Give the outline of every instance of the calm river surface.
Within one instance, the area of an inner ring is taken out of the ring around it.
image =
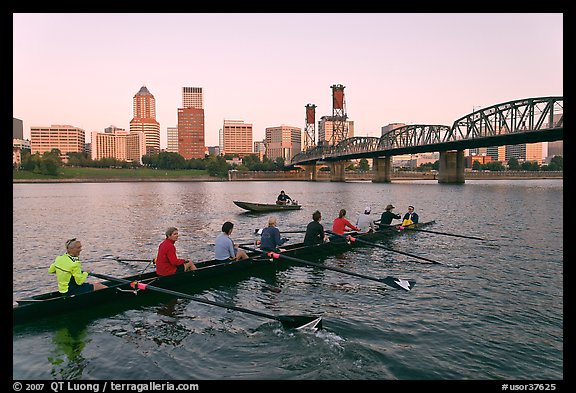
[[[395,204],[397,213],[404,213],[408,205],[414,205],[421,221],[436,220],[429,230],[487,238],[483,241],[419,232],[407,233],[385,242],[386,246],[444,263],[432,264],[381,248],[365,247],[322,259],[324,264],[376,277],[393,276],[417,281],[411,293],[392,289],[378,283],[332,271],[296,265],[262,277],[257,275],[228,280],[200,292],[197,296],[271,314],[322,314],[324,328],[314,333],[285,330],[274,320],[182,299],[97,315],[83,309],[76,315],[13,328],[13,379],[152,380],[514,380],[564,380],[563,324],[563,180],[468,180],[462,185],[439,184],[435,181],[407,181],[384,184],[365,182],[177,182],[54,184],[13,184],[13,299],[55,290],[55,277],[46,270],[55,257],[63,253],[65,240],[76,236],[83,242],[82,265],[91,271],[116,276],[134,274],[147,265],[106,260],[106,256],[141,259],[153,258],[168,226],[179,228],[178,254],[196,261],[213,258],[213,242],[225,220],[236,223],[232,237],[239,242],[252,239],[252,233],[266,224],[268,215],[245,213],[231,201],[271,202],[282,189],[303,205],[303,210],[276,213],[281,231],[303,230],[317,208],[323,213],[322,223],[329,229],[340,208],[346,208],[351,221],[368,205],[377,219],[387,204]],[[301,241],[303,234],[289,234],[290,242]],[[279,292],[268,290],[272,284]]]

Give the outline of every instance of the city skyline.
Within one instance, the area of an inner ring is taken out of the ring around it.
[[[225,120],[242,120],[253,125],[254,141],[265,139],[265,128],[286,125],[305,129],[306,104],[316,104],[316,121],[332,113],[332,84],[344,84],[347,116],[355,123],[355,136],[379,136],[381,127],[394,122],[451,125],[452,121],[476,109],[521,98],[563,95],[563,13],[518,14],[270,14],[13,14],[13,116],[24,121],[24,138],[30,138],[30,127],[68,124],[85,130],[102,132],[111,125],[127,129],[132,118],[132,98],[145,85],[156,100],[156,119],[160,123],[161,149],[166,147],[167,128],[177,126],[178,108],[182,108],[182,88],[189,85],[204,88],[205,140],[207,146],[218,145],[218,134]]]

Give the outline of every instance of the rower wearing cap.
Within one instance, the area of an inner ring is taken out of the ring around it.
[[[408,211],[404,216],[402,225],[405,226],[418,223],[419,218],[418,214],[414,212],[414,206],[410,205],[409,207],[408,205]]]
[[[373,232],[375,229],[375,225],[374,221],[370,215],[371,211],[371,207],[367,206],[364,210],[364,214],[359,214],[356,221],[356,226],[361,229],[359,230],[362,232]]]
[[[395,213],[392,211],[395,207],[391,204],[388,204],[385,209],[381,216],[380,223],[379,223],[381,227],[383,226],[387,226],[391,225],[393,219],[401,219],[400,215]]]

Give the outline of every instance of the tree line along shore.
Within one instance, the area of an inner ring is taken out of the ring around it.
[[[252,181],[259,180],[264,181],[281,180],[286,181],[293,180],[297,181],[306,180],[305,175],[298,171],[229,171],[227,177],[210,176],[206,170],[162,170],[147,168],[130,169],[122,168],[61,168],[57,176],[40,174],[28,171],[13,170],[13,183],[69,182],[117,182],[176,181]],[[554,179],[563,178],[563,171],[500,171],[496,172],[482,171],[470,171],[465,173],[465,178],[470,180],[479,179]],[[424,172],[416,171],[398,171],[391,174],[392,180],[437,180],[438,172],[430,171]],[[365,172],[346,172],[346,180],[363,180],[370,181],[373,174],[370,170]],[[316,181],[330,181],[330,173],[318,171]]]

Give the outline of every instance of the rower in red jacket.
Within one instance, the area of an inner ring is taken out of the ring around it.
[[[360,228],[357,227],[350,223],[346,217],[346,211],[345,209],[341,209],[339,213],[339,217],[335,219],[334,218],[332,230],[333,233],[343,235],[346,230],[347,227],[351,230],[356,231],[360,231]]]

